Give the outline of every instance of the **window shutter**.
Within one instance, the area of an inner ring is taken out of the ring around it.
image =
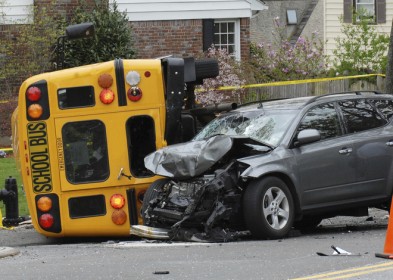
[[[376,0],[376,20],[377,24],[384,23],[386,23],[386,0]]]
[[[352,23],[353,11],[353,0],[344,0],[344,9],[343,22],[346,23]]]
[[[214,41],[214,20],[212,19],[204,19],[203,22],[203,51],[207,51],[210,48]]]

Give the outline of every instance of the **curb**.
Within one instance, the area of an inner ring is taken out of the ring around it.
[[[14,256],[18,254],[19,254],[19,250],[9,247],[0,247],[0,258],[2,258],[10,256]]]

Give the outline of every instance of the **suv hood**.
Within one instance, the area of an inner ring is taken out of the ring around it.
[[[154,152],[145,157],[144,162],[147,169],[158,175],[180,179],[187,179],[192,177],[201,175],[223,157],[227,152],[231,150],[233,144],[233,140],[231,137],[222,135],[212,137],[207,140],[192,141],[168,146]]]

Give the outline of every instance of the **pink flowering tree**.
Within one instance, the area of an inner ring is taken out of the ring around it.
[[[217,105],[224,102],[235,101],[239,101],[240,96],[243,91],[240,87],[247,82],[241,78],[241,72],[239,64],[231,57],[225,49],[216,48],[213,46],[207,51],[206,56],[209,58],[214,58],[218,60],[219,68],[219,74],[216,78],[204,79],[203,85],[197,87],[195,95],[197,102],[204,106],[209,105]],[[230,90],[220,90],[219,87],[227,87],[225,86],[236,87],[236,89]]]
[[[256,81],[261,82],[281,81],[311,78],[323,75],[327,66],[326,59],[323,52],[323,42],[318,38],[318,34],[315,31],[310,38],[299,37],[296,43],[292,44],[284,33],[284,27],[279,21],[278,17],[274,19],[275,30],[274,35],[275,39],[273,43],[267,43],[253,44],[251,47],[251,62],[255,69]]]

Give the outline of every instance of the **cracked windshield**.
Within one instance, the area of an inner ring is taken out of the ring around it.
[[[211,122],[193,139],[196,140],[201,140],[217,135],[226,135],[230,136],[235,135],[242,136],[246,136],[264,144],[275,147],[280,143],[282,137],[287,129],[288,126],[292,121],[296,113],[295,111],[278,111],[259,110],[255,111],[252,111],[226,115],[218,118]]]

